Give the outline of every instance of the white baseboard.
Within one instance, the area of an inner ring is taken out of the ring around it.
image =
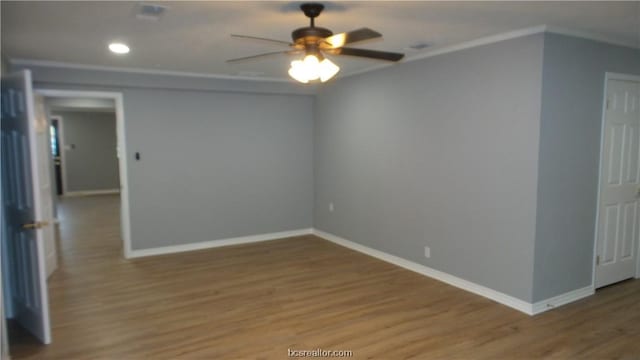
[[[421,274],[484,297],[522,312],[528,315],[535,315],[554,308],[585,297],[593,294],[595,289],[591,286],[579,289],[533,304],[487,287],[472,282],[414,262],[368,247],[317,229],[313,229],[313,234],[319,237],[337,244],[415,272]]]
[[[595,288],[591,285],[586,287],[578,289],[534,303],[532,305],[532,316],[555,308],[578,300],[592,295],[595,293]]]
[[[259,242],[312,234],[312,229],[302,229],[280,232],[256,235],[207,241],[180,245],[175,245],[153,248],[137,250],[130,250],[128,258],[135,258],[158,255],[170,254],[190,251],[207,249],[226,246]]]
[[[256,235],[169,246],[137,250],[132,250],[127,258],[137,258],[149,256],[170,254],[191,251],[274,240],[312,234],[334,243],[406,269],[443,282],[450,285],[476,294],[510,307],[529,315],[535,315],[594,294],[594,287],[590,286],[568,292],[533,304],[498,291],[420,264],[359,244],[320,230],[310,228]]]
[[[525,313],[531,315],[531,304],[527,302],[511,296],[489,288],[428,267],[366,246],[344,239],[329,233],[314,229],[312,234],[337,244],[393,264],[451,285],[487,298]]]
[[[105,195],[118,194],[120,193],[120,189],[106,189],[104,190],[100,190],[80,191],[76,191],[66,192],[61,196],[66,197],[86,196],[99,195]]]

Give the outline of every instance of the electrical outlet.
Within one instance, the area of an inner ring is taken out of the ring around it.
[[[430,253],[430,247],[426,246],[424,248],[424,252],[425,258],[430,258],[431,254]]]
[[[334,210],[334,205],[331,201],[329,204],[329,212],[333,212]]]

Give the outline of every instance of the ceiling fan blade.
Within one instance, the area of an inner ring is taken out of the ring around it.
[[[352,48],[348,48],[342,47],[343,48],[331,49],[326,52],[337,55],[345,55],[361,57],[390,61],[397,61],[401,60],[405,55],[401,53],[388,52],[373,50]]]
[[[274,55],[281,54],[294,54],[300,52],[299,50],[288,50],[284,51],[281,51],[271,52],[260,54],[245,57],[230,59],[231,60],[226,60],[226,63],[233,63],[248,60]]]
[[[231,33],[231,37],[241,38],[248,39],[256,40],[265,41],[282,44],[290,46],[294,45],[290,42],[273,39],[258,37],[246,35],[232,34]]]
[[[336,34],[323,39],[322,42],[328,44],[332,48],[338,48],[350,43],[382,37],[380,33],[368,28],[363,28],[344,33]]]

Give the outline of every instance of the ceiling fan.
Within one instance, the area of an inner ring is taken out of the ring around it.
[[[345,47],[343,46],[365,40],[383,37],[380,33],[368,28],[363,28],[348,32],[334,35],[331,30],[315,26],[315,18],[319,16],[324,7],[321,3],[305,3],[299,7],[310,20],[310,26],[296,29],[291,34],[293,42],[277,40],[254,36],[231,34],[232,37],[258,40],[271,42],[289,46],[291,49],[283,51],[278,51],[227,60],[227,63],[231,63],[279,54],[304,54],[302,60],[292,60],[289,75],[296,80],[303,83],[318,80],[324,82],[334,77],[340,69],[337,65],[323,55],[325,54],[336,55],[347,55],[396,62],[403,58],[404,54],[391,52]]]

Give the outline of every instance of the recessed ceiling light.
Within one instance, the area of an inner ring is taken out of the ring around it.
[[[118,54],[125,54],[129,53],[130,49],[126,44],[120,43],[110,43],[108,47],[111,52]]]

